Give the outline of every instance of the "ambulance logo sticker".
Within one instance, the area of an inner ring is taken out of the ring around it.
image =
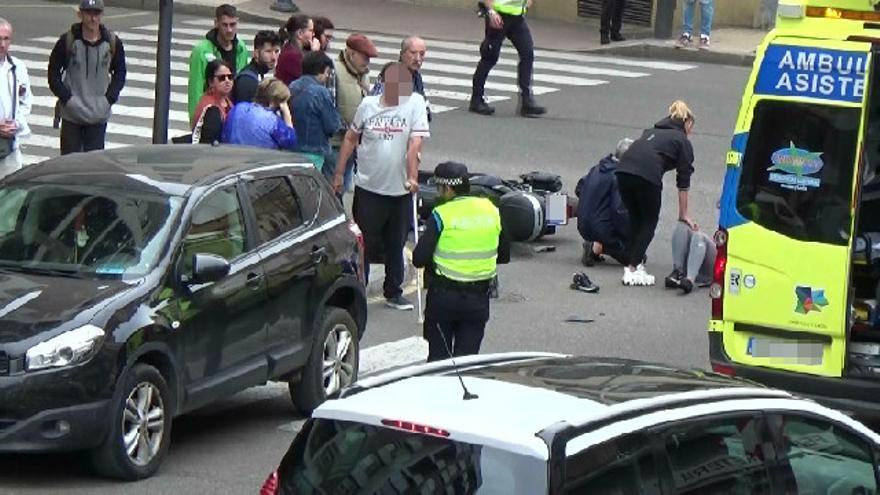
[[[818,188],[821,184],[821,179],[808,176],[819,172],[825,166],[821,156],[823,152],[812,152],[797,147],[791,141],[789,147],[777,150],[771,156],[772,166],[768,168],[770,181],[779,184],[784,188],[796,190],[805,191],[809,188]]]
[[[732,268],[730,271],[730,276],[729,291],[731,295],[739,295],[740,291],[740,287],[742,283],[742,271],[737,268]]]
[[[829,304],[824,293],[824,289],[813,289],[810,287],[802,286],[798,286],[795,290],[797,298],[797,305],[794,311],[801,314],[807,314],[812,311],[821,312],[821,307],[827,306]]]

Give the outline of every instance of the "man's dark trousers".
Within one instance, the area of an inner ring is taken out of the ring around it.
[[[618,36],[622,27],[622,16],[625,5],[625,0],[603,0],[600,21],[600,34]]]
[[[453,357],[477,354],[484,336],[485,327],[489,317],[489,298],[487,281],[485,290],[464,290],[433,286],[429,288],[426,298],[425,320],[423,328],[423,337],[428,341],[429,347],[428,361],[448,359],[451,350]]]
[[[382,259],[385,269],[383,288],[384,297],[388,299],[401,295],[404,273],[403,249],[405,245],[412,205],[411,195],[395,196],[387,196],[375,193],[359,187],[355,187],[352,207],[354,219],[363,233],[365,245],[365,279],[369,281],[369,264]]]
[[[476,99],[482,99],[484,95],[484,87],[489,73],[498,61],[504,39],[509,39],[517,51],[519,56],[518,71],[518,85],[522,95],[531,96],[530,89],[533,71],[534,49],[532,37],[524,16],[517,16],[500,14],[503,24],[502,29],[492,29],[489,24],[488,17],[486,21],[485,36],[480,48],[481,58],[477,66],[473,79],[472,96]]]
[[[62,120],[60,134],[61,155],[77,152],[82,152],[105,149],[105,138],[107,123],[88,125],[77,124],[66,120]]]

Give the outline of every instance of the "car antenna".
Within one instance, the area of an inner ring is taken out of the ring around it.
[[[467,400],[476,399],[480,397],[475,394],[470,393],[466,387],[463,381],[462,377],[456,364],[453,355],[446,339],[443,333],[439,327],[439,323],[437,323],[435,327],[441,338],[452,363],[455,373],[461,385],[464,392],[463,400]]]

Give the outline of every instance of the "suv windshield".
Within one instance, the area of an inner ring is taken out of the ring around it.
[[[527,495],[546,493],[546,461],[489,447],[458,442],[439,437],[417,434],[359,423],[321,419],[308,421],[282,463],[279,474],[281,493],[307,495],[402,493],[436,494]]]
[[[849,242],[851,226],[851,198],[861,109],[785,101],[764,100],[756,105],[743,162],[737,200],[737,210],[746,218],[766,228],[797,240],[845,245]]]
[[[0,269],[100,277],[127,278],[144,276],[155,265],[177,210],[182,202],[180,198],[147,193],[83,185],[68,186],[53,184],[25,183],[0,187]]]

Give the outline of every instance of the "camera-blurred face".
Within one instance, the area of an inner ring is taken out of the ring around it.
[[[394,64],[386,69],[384,81],[384,92],[386,101],[392,105],[398,105],[401,101],[405,101],[408,97],[412,95],[413,90],[412,75],[403,64]]]

